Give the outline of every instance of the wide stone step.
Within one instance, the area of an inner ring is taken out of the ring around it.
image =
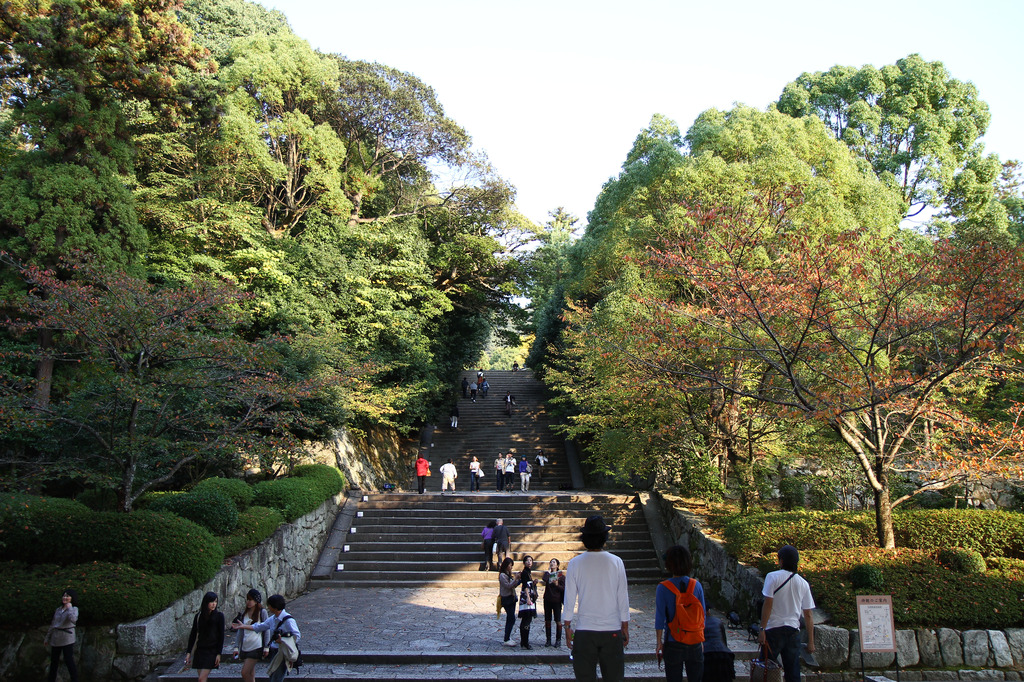
[[[339,561],[344,564],[346,572],[359,571],[376,571],[395,574],[402,573],[428,572],[433,573],[454,573],[468,571],[477,571],[482,558],[482,553],[472,556],[449,557],[426,562],[422,561],[399,560],[383,561],[349,553]],[[621,552],[619,556],[628,569],[632,567],[650,568],[659,566],[654,555],[629,555]],[[538,577],[542,574],[551,558],[557,558],[562,562],[564,557],[551,555],[522,553],[513,557],[518,565],[515,570],[519,571],[521,558],[529,555],[534,557],[534,571]]]
[[[349,536],[344,545],[350,549],[342,554],[352,554],[364,551],[377,551],[394,553],[401,552],[420,558],[432,556],[438,552],[465,552],[469,548],[480,548],[480,542],[456,542],[429,544],[409,541],[383,543],[357,542],[353,540],[354,536]],[[584,550],[579,540],[556,542],[535,542],[517,541],[513,538],[511,549],[514,554],[530,554],[536,556],[540,551],[552,554],[574,556]],[[653,544],[647,539],[642,540],[610,542],[605,546],[608,551],[618,554],[626,551],[639,550],[646,551],[654,555]]]
[[[386,551],[382,548],[374,547],[369,550],[352,550],[342,553],[339,560],[348,563],[356,561],[382,564],[406,561],[416,561],[421,567],[424,562],[435,564],[439,562],[473,563],[482,560],[483,552],[478,545],[469,550],[465,548],[442,551],[401,551],[401,556],[396,556],[396,550]],[[534,557],[539,569],[545,569],[550,558],[558,558],[562,564],[581,552],[578,544],[574,546],[562,545],[558,543],[547,543],[530,548],[520,546],[515,551],[511,551],[508,555],[518,562],[527,555]],[[655,554],[649,546],[636,549],[618,549],[613,552],[625,561],[656,561]]]
[[[498,586],[497,573],[482,571],[475,572],[428,573],[373,571],[350,571],[346,569],[335,572],[333,576],[326,580],[310,581],[308,588],[335,587],[414,587],[419,588],[432,585],[451,587],[456,585],[461,588],[485,588]],[[627,578],[630,583],[653,584],[665,579],[659,568],[627,568]]]

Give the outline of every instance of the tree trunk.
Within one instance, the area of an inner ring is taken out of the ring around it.
[[[53,346],[53,332],[49,330],[40,330],[38,334],[38,344],[41,351],[41,357],[37,364],[35,373],[36,383],[32,398],[36,407],[45,408],[49,406],[55,361],[50,352]]]
[[[887,549],[894,549],[895,545],[892,518],[892,510],[888,477],[884,473],[879,478],[880,488],[874,489],[874,495],[876,519],[876,530],[879,547]]]

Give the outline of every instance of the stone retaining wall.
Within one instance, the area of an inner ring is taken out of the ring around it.
[[[257,587],[265,597],[278,592],[288,598],[296,595],[304,589],[345,494],[341,494],[326,501],[316,510],[291,523],[282,525],[273,535],[255,547],[227,560],[221,570],[208,582],[153,616],[130,623],[114,626],[77,628],[76,658],[83,682],[138,679],[148,674],[154,665],[169,658],[184,660],[185,646],[193,617],[205,592],[214,591],[220,596],[219,607],[229,621],[244,605],[244,594],[252,587]],[[43,627],[23,632],[0,632],[0,679],[45,679],[49,658],[48,648],[41,644],[47,628]]]
[[[885,670],[913,668],[928,669],[928,680],[986,679],[1009,680],[1024,679],[1024,674],[1009,669],[1024,669],[1024,628],[1001,630],[956,630],[948,628],[928,629],[897,630],[897,653],[864,653],[863,667],[868,670]],[[745,621],[754,620],[753,608],[762,598],[763,578],[755,568],[741,563],[728,554],[722,541],[703,533],[704,519],[677,504],[680,499],[655,493],[653,497],[659,505],[663,522],[668,529],[673,542],[689,547],[693,556],[694,574],[704,586],[709,603],[722,610],[738,612]],[[822,671],[821,680],[844,680],[849,674],[840,671],[860,671],[862,664],[858,631],[818,624],[815,628],[815,658]],[[903,680],[922,679],[919,673],[903,673]],[[981,670],[955,670],[962,667]]]

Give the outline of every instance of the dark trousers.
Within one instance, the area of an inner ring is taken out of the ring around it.
[[[504,480],[504,476],[502,470],[496,470],[496,490],[501,491],[503,487]]]
[[[572,650],[574,675],[577,682],[595,682],[597,678],[597,667],[600,666],[602,681],[607,682],[624,682],[624,650],[621,630],[607,632],[591,631],[575,631]]]
[[[521,646],[525,647],[529,646],[530,627],[535,616],[535,611],[528,611],[524,612],[521,612],[520,621],[520,628]]]
[[[765,633],[770,655],[779,657],[783,667],[785,682],[800,682],[800,654],[801,650],[800,629],[784,626],[766,630]]]
[[[687,682],[701,682],[703,677],[703,644],[688,645],[669,640],[664,643],[663,649],[665,672],[667,682],[682,682],[684,666],[685,668]]]
[[[427,476],[423,475],[424,476],[417,476],[418,480],[418,492],[421,494],[425,493],[426,481]]]
[[[480,476],[474,471],[470,471],[470,491],[479,491],[480,486],[479,482]]]
[[[55,682],[57,678],[58,667],[62,656],[67,667],[71,682],[78,682],[79,679],[76,665],[73,657],[74,651],[74,644],[70,644],[61,647],[51,646],[51,657],[48,678],[49,682]]]
[[[515,624],[516,616],[515,611],[518,598],[514,595],[507,597],[502,597],[502,607],[506,612],[506,619],[504,633],[504,641],[509,641]]]
[[[494,543],[493,539],[485,539],[482,546],[483,552],[483,559],[481,565],[481,570],[485,569],[492,564],[493,547]]]

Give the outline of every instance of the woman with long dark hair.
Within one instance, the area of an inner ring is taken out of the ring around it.
[[[519,577],[521,588],[519,603],[519,608],[521,647],[528,650],[533,648],[529,642],[530,629],[532,621],[536,615],[537,588],[532,576],[533,559],[531,555],[523,558],[523,568]]]
[[[552,647],[551,632],[553,618],[556,628],[556,634],[555,647],[561,647],[562,627],[561,616],[565,587],[565,574],[560,570],[560,561],[556,558],[551,558],[548,570],[544,572],[542,579],[545,589],[543,598],[546,642],[545,646]]]
[[[78,682],[78,673],[74,659],[75,629],[79,612],[77,606],[77,594],[73,589],[69,588],[62,593],[61,606],[56,609],[51,624],[44,639],[44,645],[49,645],[51,657],[48,678],[49,682],[55,682],[61,658],[63,657],[71,682]]]
[[[506,646],[517,646],[510,639],[512,631],[516,618],[516,598],[515,589],[520,583],[519,577],[513,577],[512,572],[514,560],[507,556],[501,563],[499,571],[499,595],[501,599],[501,606],[506,612],[506,618],[503,643]]]
[[[241,675],[243,682],[255,682],[255,667],[257,662],[269,654],[271,631],[261,633],[249,630],[238,629],[234,653],[235,657],[242,660]],[[249,625],[267,620],[269,616],[267,611],[262,604],[262,596],[259,590],[253,588],[248,591],[244,610],[235,617],[234,622]]]
[[[194,618],[187,645],[189,653],[186,654],[185,664],[198,671],[198,682],[206,682],[212,669],[219,666],[225,635],[225,623],[223,613],[217,610],[218,596],[215,592],[207,592],[203,597],[200,609]]]

